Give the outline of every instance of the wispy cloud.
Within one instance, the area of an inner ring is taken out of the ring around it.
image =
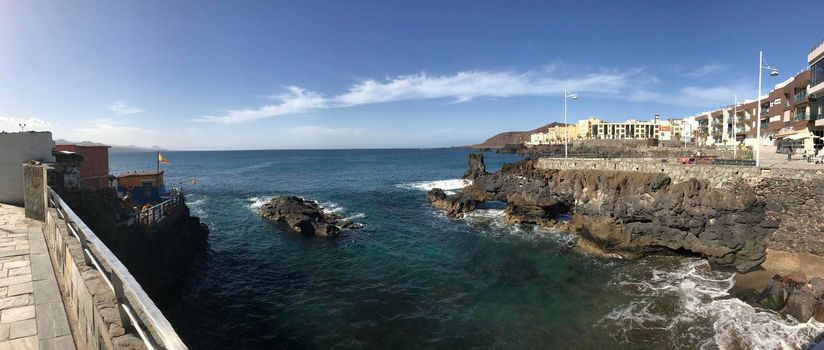
[[[129,106],[122,102],[115,102],[108,106],[108,109],[116,115],[122,116],[136,114],[144,112],[144,109],[139,108],[131,106]]]
[[[130,144],[141,145],[145,144],[149,138],[160,134],[154,130],[147,129],[130,125],[110,119],[96,119],[83,122],[77,127],[65,131],[65,138],[74,141],[89,141],[120,145],[126,145]]]
[[[221,116],[208,116],[198,119],[199,121],[214,122],[227,124],[245,122],[270,117],[302,113],[328,107],[328,101],[319,94],[294,86],[289,86],[286,93],[274,96],[272,97],[280,103],[268,105],[255,109],[250,109],[232,110]]]
[[[0,131],[11,132],[21,130],[20,124],[25,124],[25,131],[44,131],[53,127],[53,124],[47,121],[41,119],[35,118],[6,117],[0,116]]]
[[[683,72],[684,76],[692,78],[700,78],[715,74],[720,72],[727,68],[725,65],[717,64],[707,64],[694,69]]]
[[[461,103],[484,98],[501,98],[527,96],[560,96],[565,89],[598,98],[618,99],[631,102],[653,102],[684,107],[707,108],[726,104],[732,95],[749,96],[750,89],[744,84],[733,84],[714,86],[689,85],[684,87],[662,88],[662,81],[641,68],[622,70],[605,70],[575,75],[564,74],[570,69],[566,66],[550,65],[540,69],[521,72],[509,71],[466,71],[445,75],[433,75],[423,72],[415,74],[390,77],[382,80],[368,79],[353,84],[345,91],[335,95],[327,96],[295,86],[285,87],[286,92],[270,97],[276,102],[259,107],[230,110],[220,115],[197,118],[197,121],[229,124],[246,122],[254,120],[332,109],[402,101],[443,99],[450,103]],[[696,79],[716,73],[725,68],[721,65],[705,65],[691,70],[681,70],[678,76]]]
[[[674,93],[662,98],[667,99],[669,104],[687,107],[706,108],[715,108],[734,104],[734,96],[738,96],[741,101],[747,97],[753,97],[757,94],[751,84],[739,83],[733,83],[728,85],[706,86],[686,86]]]
[[[256,108],[247,108],[227,111],[224,115],[200,117],[198,121],[232,124],[266,118],[303,113],[325,109],[339,108],[400,101],[435,99],[447,99],[454,103],[461,103],[480,98],[496,98],[522,96],[541,96],[562,94],[565,88],[581,93],[589,93],[618,96],[634,88],[635,79],[640,75],[642,69],[634,69],[626,71],[604,71],[572,77],[564,77],[551,66],[544,69],[519,73],[510,71],[493,72],[489,71],[465,71],[450,75],[438,75],[434,76],[424,73],[391,77],[381,81],[372,79],[364,80],[352,85],[346,92],[330,97],[295,86],[288,86],[285,93],[275,96],[276,103]]]

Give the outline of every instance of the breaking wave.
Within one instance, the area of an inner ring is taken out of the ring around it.
[[[824,324],[812,320],[806,323],[800,323],[782,317],[771,311],[755,308],[732,296],[728,292],[734,285],[734,273],[712,271],[707,261],[693,258],[680,258],[682,263],[665,271],[653,268],[659,264],[638,264],[639,269],[619,275],[609,285],[632,297],[630,302],[615,308],[596,324],[607,329],[616,341],[627,344],[657,344],[662,341],[662,334],[669,338],[667,342],[677,349],[689,349],[699,347],[703,349],[798,349],[810,344],[817,335],[824,331]]]
[[[270,201],[273,197],[269,196],[265,197],[253,197],[247,198],[247,202],[249,202],[249,208],[255,211],[265,204],[266,203]]]
[[[418,190],[429,191],[435,188],[439,188],[447,192],[455,193],[452,191],[461,189],[472,184],[472,181],[467,179],[445,179],[447,180],[424,181],[410,182],[396,185],[396,187],[404,189],[414,189]]]
[[[478,229],[479,233],[489,237],[515,237],[529,241],[550,241],[560,249],[565,249],[571,246],[574,242],[575,236],[556,229],[534,225],[520,224],[509,222],[505,219],[505,213],[503,209],[477,209],[464,215],[463,220],[468,224]]]
[[[185,200],[187,205],[192,213],[196,216],[207,219],[208,215],[203,208],[203,205],[207,202],[208,197],[201,195],[190,194],[186,194]]]
[[[343,216],[347,219],[352,221],[366,217],[366,213],[352,213],[351,215],[347,215],[344,207],[336,203],[328,201],[324,202],[314,202],[320,205],[324,212],[338,214]],[[255,212],[266,203],[270,201],[275,197],[271,196],[262,196],[260,197],[250,197],[246,199],[249,208]]]

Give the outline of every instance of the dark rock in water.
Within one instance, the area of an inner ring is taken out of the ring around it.
[[[787,297],[789,292],[787,285],[783,282],[783,278],[779,275],[775,275],[769,282],[767,286],[759,296],[757,304],[762,307],[776,311],[780,310],[785,306]]]
[[[783,313],[792,316],[800,322],[807,322],[812,317],[816,301],[810,288],[805,286],[798,290],[795,290],[790,293],[785,307]]]
[[[262,217],[270,220],[284,222],[293,230],[302,234],[320,236],[330,236],[337,235],[342,229],[356,229],[362,226],[346,219],[342,216],[334,213],[326,213],[320,205],[314,201],[295,196],[282,196],[274,198],[260,208],[258,212]]]
[[[468,169],[465,176],[473,180],[473,184],[464,188],[457,194],[448,196],[442,192],[431,192],[429,198],[435,207],[445,209],[450,216],[460,217],[465,212],[474,210],[476,205],[490,200],[508,203],[504,213],[509,221],[547,225],[560,214],[570,214],[572,218],[564,227],[575,230],[581,238],[578,244],[596,247],[608,254],[629,257],[658,252],[675,252],[704,257],[715,267],[747,272],[759,266],[766,257],[766,237],[775,230],[775,224],[766,215],[765,204],[758,199],[748,184],[742,182],[729,189],[721,189],[710,186],[706,181],[693,180],[675,183],[666,174],[613,171],[596,169],[578,170],[538,169],[536,160],[526,160],[504,166],[494,174],[485,173],[481,154],[469,156]]]
[[[469,212],[474,210],[477,203],[470,198],[465,198],[459,194],[455,195],[449,196],[440,188],[434,188],[427,193],[428,199],[432,205],[444,211],[449,215],[455,217],[462,217],[464,213]]]
[[[468,164],[467,169],[463,177],[471,180],[484,175],[488,174],[486,171],[483,154],[468,154]]]

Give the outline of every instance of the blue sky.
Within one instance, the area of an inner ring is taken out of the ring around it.
[[[782,70],[782,76],[764,81],[769,87],[805,68],[808,50],[824,36],[819,12],[765,1],[566,1],[562,2],[474,1],[231,1],[221,2],[127,1],[0,1],[0,129],[12,130],[23,120],[33,129],[52,129],[56,138],[184,149],[369,148],[378,147],[437,147],[476,143],[500,131],[530,129],[563,118],[563,88],[570,88],[582,98],[570,105],[570,120],[593,115],[615,121],[629,118],[680,117],[732,103],[734,95],[755,98],[758,48],[764,48],[766,61]]]

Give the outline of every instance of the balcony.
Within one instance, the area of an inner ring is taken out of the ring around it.
[[[793,119],[795,121],[800,121],[809,120],[808,115],[805,114],[807,113],[799,113],[795,115]]]
[[[795,94],[793,98],[794,102],[807,102],[809,94],[805,91],[803,91],[796,94]]]

